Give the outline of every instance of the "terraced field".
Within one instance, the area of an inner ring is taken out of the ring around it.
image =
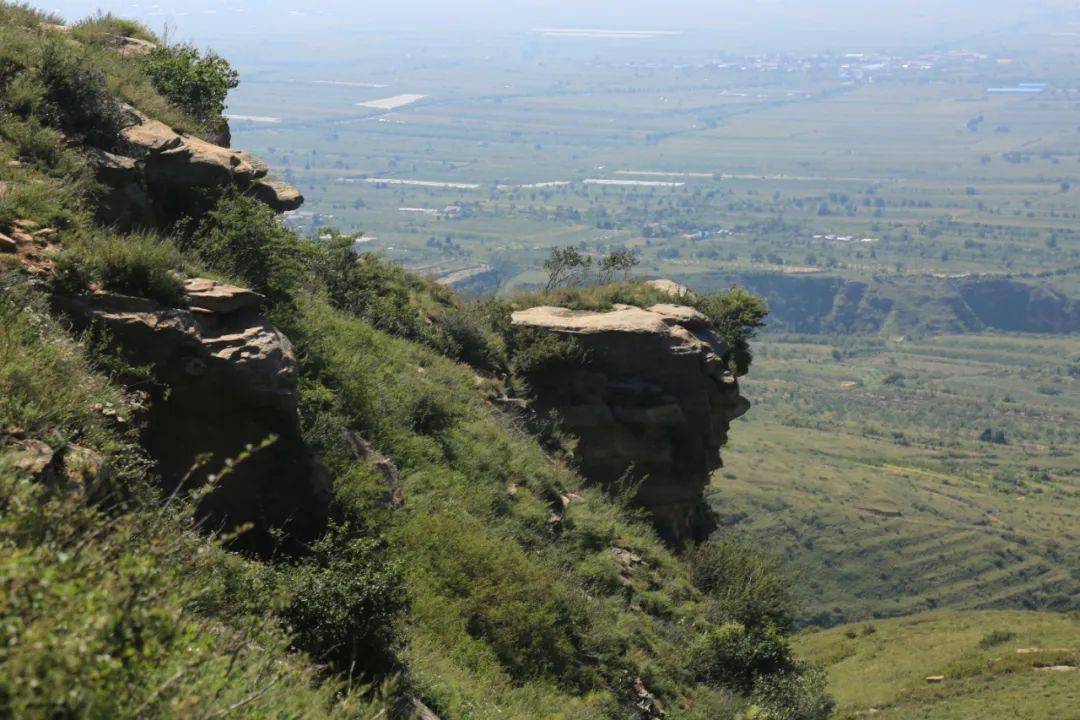
[[[746,531],[787,558],[799,572],[806,622],[829,625],[848,620],[899,615],[939,608],[1078,608],[1080,581],[1080,381],[1076,378],[1080,344],[1072,337],[968,335],[899,342],[870,339],[837,347],[825,338],[764,338],[743,391],[756,405],[733,429],[723,471],[716,474],[709,497],[727,529]],[[1001,432],[1006,444],[991,442]],[[991,441],[980,439],[989,428]]]

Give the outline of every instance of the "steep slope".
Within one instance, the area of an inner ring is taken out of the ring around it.
[[[785,636],[791,613],[752,592],[753,551],[711,555],[707,581],[662,542],[635,510],[588,483],[495,402],[520,386],[521,354],[504,304],[467,305],[431,284],[351,250],[350,237],[309,243],[288,230],[265,201],[258,160],[220,145],[220,117],[198,114],[171,80],[195,66],[228,75],[214,57],[173,47],[130,51],[156,40],[141,28],[106,17],[64,31],[26,9],[0,4],[0,255],[5,313],[0,459],[0,539],[6,551],[0,619],[0,714],[21,717],[131,717],[184,715],[193,708],[220,716],[358,717],[394,715],[454,718],[728,718],[751,712],[760,718],[823,719],[831,708],[820,675],[793,659]],[[110,216],[116,186],[99,183],[102,153],[149,199],[150,213]],[[49,358],[54,347],[66,347],[63,364]]]

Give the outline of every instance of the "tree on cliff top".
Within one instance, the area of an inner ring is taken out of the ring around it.
[[[202,125],[214,125],[224,110],[227,93],[239,84],[238,73],[226,60],[212,51],[201,53],[193,45],[160,46],[153,49],[145,59],[146,72],[160,92]]]

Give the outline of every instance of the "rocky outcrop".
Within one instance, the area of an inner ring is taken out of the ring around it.
[[[296,363],[290,343],[262,314],[263,298],[255,292],[206,279],[187,280],[185,307],[166,307],[153,300],[101,291],[54,298],[54,303],[80,327],[100,327],[134,365],[151,367],[154,380],[143,433],[144,446],[156,461],[167,492],[185,483],[188,489],[199,486],[212,472],[221,476],[216,489],[202,501],[201,510],[212,525],[228,528],[251,522],[254,529],[238,538],[237,545],[259,552],[274,551],[271,528],[287,528],[291,542],[300,543],[316,534],[325,522],[329,493],[323,473],[299,434],[296,387]],[[224,474],[225,463],[271,437],[277,439]]]
[[[747,411],[750,403],[740,396],[736,377],[728,370],[729,348],[710,328],[707,318],[691,307],[663,303],[646,309],[618,304],[609,312],[578,311],[555,307],[537,307],[513,313],[513,325],[575,338],[588,360],[575,366],[548,368],[527,378],[533,391],[532,410],[542,415],[555,412],[563,429],[578,438],[576,453],[579,469],[588,480],[613,488],[637,482],[636,501],[650,512],[660,533],[675,543],[703,538],[715,527],[702,496],[711,472],[721,466],[719,450],[726,443],[730,422]]]
[[[97,179],[111,190],[101,206],[100,219],[107,224],[126,228],[150,225],[167,226],[181,216],[196,215],[207,207],[207,198],[218,195],[222,189],[233,188],[249,193],[278,212],[293,211],[302,205],[303,197],[295,188],[283,182],[267,179],[268,167],[257,156],[179,132],[131,107],[124,107],[126,122],[115,153],[92,148],[88,152],[97,172]]]

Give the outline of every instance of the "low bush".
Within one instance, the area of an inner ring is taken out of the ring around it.
[[[516,376],[525,377],[547,373],[571,366],[579,366],[588,363],[588,353],[581,343],[571,336],[560,335],[535,328],[518,328],[507,339],[507,347],[511,358],[510,367]]]
[[[37,112],[43,121],[95,146],[108,149],[116,143],[122,124],[122,116],[119,105],[109,90],[104,72],[97,68],[63,39],[47,38],[41,45],[37,75],[43,87],[43,107]]]
[[[528,560],[516,543],[502,542],[479,530],[469,520],[440,513],[434,516],[413,518],[411,529],[419,535],[415,544],[417,581],[422,585],[423,603],[436,603],[423,609],[424,613],[437,610],[446,615],[445,623],[460,624],[460,630],[481,641],[516,681],[548,679],[578,685],[582,679],[576,648],[584,619],[577,611],[569,590],[551,576],[542,565]]]
[[[306,276],[305,259],[306,248],[298,237],[288,229],[270,208],[251,197],[232,192],[222,197],[215,207],[198,220],[188,219],[180,224],[181,247],[194,254],[211,269],[241,282],[264,295],[281,310],[289,304],[293,293]]]
[[[95,42],[102,36],[133,38],[158,43],[158,38],[144,26],[137,22],[108,13],[100,12],[75,24],[72,28],[73,35],[81,41]]]
[[[91,408],[97,403],[123,405],[123,394],[99,375],[93,373],[78,344],[63,335],[53,323],[47,321],[43,298],[30,290],[25,281],[13,273],[0,275],[0,428],[16,428],[32,437],[46,437],[61,443],[82,435],[82,441],[101,451],[113,450],[116,442],[102,415]]]
[[[979,647],[983,649],[988,649],[1003,644],[1012,640],[1017,636],[1014,632],[1001,630],[995,630],[986,634],[979,642]]]
[[[770,626],[789,628],[794,619],[795,603],[791,590],[791,579],[781,568],[775,557],[745,542],[728,539],[718,539],[701,544],[691,557],[693,583],[709,597],[713,607],[712,611],[719,621],[734,621],[751,628]]]
[[[708,317],[714,329],[731,347],[731,360],[734,372],[741,375],[748,372],[753,358],[749,343],[758,329],[764,326],[764,319],[768,312],[764,300],[741,289],[733,286],[728,292],[706,295],[690,303]]]
[[[794,671],[782,671],[769,675],[760,676],[756,679],[751,696],[756,706],[747,716],[748,720],[827,720],[835,707],[835,700],[827,693],[828,677],[823,669],[801,667]]]
[[[289,600],[282,614],[294,635],[294,643],[320,661],[328,663],[337,671],[351,677],[373,676],[387,671],[393,666],[392,637],[393,621],[406,604],[399,564],[389,560],[384,547],[377,540],[356,535],[345,526],[335,526],[312,546],[312,554],[292,569],[288,582]]]

